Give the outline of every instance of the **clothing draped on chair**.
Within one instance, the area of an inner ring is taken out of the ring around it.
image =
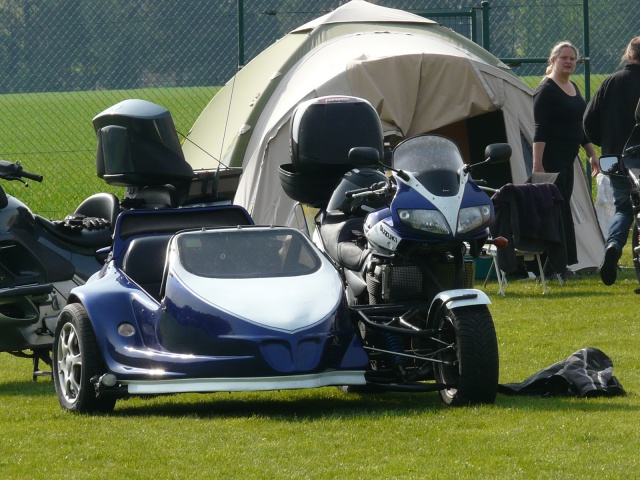
[[[496,216],[496,220],[490,231],[493,238],[500,236],[505,237],[509,242],[507,247],[497,251],[497,259],[501,270],[506,274],[517,271],[517,251],[545,251],[550,267],[556,272],[564,272],[567,266],[567,253],[562,215],[563,198],[556,185],[549,183],[529,183],[527,184],[507,184],[500,188],[492,197]]]

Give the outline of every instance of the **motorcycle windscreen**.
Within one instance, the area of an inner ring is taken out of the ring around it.
[[[459,186],[459,178],[458,171],[464,164],[460,151],[454,142],[445,137],[437,135],[421,135],[404,140],[394,149],[393,158],[394,168],[412,173],[421,184],[431,193],[441,197],[454,196],[458,194]]]
[[[320,259],[309,243],[298,230],[271,228],[267,229],[248,229],[192,231],[179,234],[175,239],[180,263],[186,271],[196,276],[208,278],[249,278],[294,276],[311,274],[320,268]]]

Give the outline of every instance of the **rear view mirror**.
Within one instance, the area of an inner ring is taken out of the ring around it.
[[[604,175],[623,175],[621,171],[620,164],[620,157],[615,155],[607,156],[600,157],[599,162],[600,168]]]
[[[349,163],[354,166],[361,167],[370,167],[374,168],[380,166],[381,156],[380,152],[375,147],[355,147],[350,149],[348,155]]]
[[[510,159],[512,152],[511,146],[507,143],[495,143],[487,146],[485,150],[485,158],[491,161],[492,164],[502,163],[506,162]]]

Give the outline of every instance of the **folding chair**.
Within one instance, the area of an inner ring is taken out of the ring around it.
[[[493,259],[485,284],[494,267],[499,285],[499,294],[505,295],[504,286],[508,284],[506,275],[517,270],[517,257],[522,257],[526,260],[537,260],[544,295],[547,291],[544,270],[548,264],[558,273],[565,270],[567,263],[567,257],[561,209],[563,199],[557,187],[551,183],[529,183],[520,185],[506,184],[492,196],[496,214],[496,221],[490,230],[492,237],[504,236],[509,241],[508,247],[499,250],[492,246],[488,252]],[[548,255],[544,266],[541,259],[542,254]]]

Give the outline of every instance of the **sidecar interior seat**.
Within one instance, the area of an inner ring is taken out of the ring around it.
[[[84,200],[76,209],[74,213],[83,215],[87,217],[93,217],[106,219],[109,222],[112,230],[120,211],[120,203],[118,197],[109,193],[97,193]]]
[[[160,291],[165,267],[167,250],[172,234],[164,234],[160,235],[148,236],[134,238],[131,242],[124,256],[122,264],[122,270],[143,289],[157,300],[160,301]]]

